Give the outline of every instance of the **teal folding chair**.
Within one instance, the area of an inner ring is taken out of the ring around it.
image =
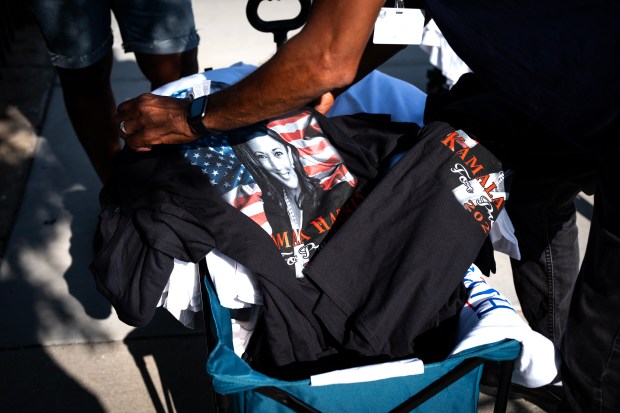
[[[425,365],[423,374],[392,378],[360,383],[311,386],[310,380],[286,381],[272,378],[253,370],[249,365],[235,354],[233,349],[230,310],[221,306],[203,261],[200,266],[202,281],[203,309],[206,327],[208,354],[206,369],[211,379],[215,411],[222,412],[373,412],[476,412],[478,407],[479,385],[484,361],[499,362],[501,374],[495,401],[494,412],[505,412],[507,406],[511,375],[514,363],[521,350],[521,344],[514,340],[506,340],[470,349],[448,358],[444,361]]]

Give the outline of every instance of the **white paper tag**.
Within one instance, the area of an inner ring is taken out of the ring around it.
[[[420,9],[402,8],[382,8],[375,23],[373,41],[374,44],[410,44],[417,45],[421,44],[424,25],[424,15]]]
[[[171,94],[172,97],[181,98],[190,98],[194,99],[202,96],[210,94],[211,84],[211,80],[203,78],[196,82],[196,81],[189,84],[185,85],[186,87]]]

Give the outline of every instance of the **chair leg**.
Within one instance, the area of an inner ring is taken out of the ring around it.
[[[500,375],[499,382],[497,390],[495,403],[494,408],[494,413],[502,413],[506,412],[509,397],[511,382],[512,373],[514,366],[514,360],[506,360],[500,362]]]

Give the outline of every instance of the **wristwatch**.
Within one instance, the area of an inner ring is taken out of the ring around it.
[[[195,99],[191,101],[187,115],[187,121],[189,125],[192,132],[201,136],[208,136],[217,134],[218,132],[210,129],[205,126],[202,122],[207,113],[208,97],[209,96],[205,95]]]

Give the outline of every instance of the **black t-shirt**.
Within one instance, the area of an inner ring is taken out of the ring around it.
[[[327,248],[320,250],[305,271],[309,279],[318,285],[321,294],[314,311],[332,335],[346,348],[368,356],[382,354],[399,357],[415,353],[415,338],[458,312],[464,303],[462,278],[467,268],[476,258],[494,221],[505,205],[506,195],[502,165],[489,151],[462,131],[456,131],[447,123],[433,122],[422,129],[416,138],[416,143],[395,166],[377,181],[358,208],[331,237]]]
[[[156,146],[148,153],[137,153],[125,148],[117,159],[113,176],[100,193],[102,247],[90,265],[99,290],[113,304],[121,321],[137,326],[146,325],[150,320],[173,267],[173,257],[184,261],[199,262],[213,247],[257,273],[265,292],[265,316],[274,333],[269,335],[286,339],[280,353],[276,347],[273,351],[286,361],[316,358],[326,350],[322,326],[311,314],[319,293],[306,279],[293,278],[270,233],[249,216],[224,199],[222,193],[203,170],[202,164],[192,165],[192,146]],[[398,141],[407,130],[414,138],[419,126],[411,124],[396,124],[381,116],[355,116],[329,120],[310,110],[323,131],[340,154],[352,175],[362,184],[377,176],[384,162],[399,145]],[[347,178],[337,186],[348,185]]]
[[[101,292],[112,302],[122,320],[137,326],[149,322],[172,268],[172,258],[196,262],[214,247],[258,274],[263,291],[266,346],[278,366],[316,360],[342,352],[368,356],[401,357],[415,352],[415,338],[459,312],[464,302],[463,274],[478,254],[492,223],[503,206],[501,164],[481,145],[448,125],[436,122],[419,132],[418,125],[393,123],[380,116],[350,116],[328,119],[308,109],[282,118],[317,118],[302,128],[305,136],[316,134],[326,137],[337,153],[313,174],[315,165],[305,164],[304,169],[319,180],[327,207],[315,206],[313,216],[323,217],[336,206],[342,204],[327,234],[318,234],[323,247],[317,250],[303,269],[304,278],[294,277],[271,234],[279,224],[269,216],[269,207],[257,216],[228,194],[233,179],[246,186],[253,184],[230,160],[248,160],[235,150],[224,152],[220,144],[155,147],[149,154],[123,150],[113,178],[101,193],[103,247],[91,265]],[[267,158],[264,147],[253,147],[253,154],[262,159],[264,169],[273,171],[269,179],[289,182],[292,175]],[[391,154],[404,148],[408,151],[393,168],[385,170]],[[276,121],[266,124],[281,135],[292,132]],[[293,151],[278,145],[273,153],[293,159]],[[256,192],[245,194],[247,199],[264,197],[268,184],[264,184],[259,197]],[[219,150],[224,159],[208,158]],[[227,141],[241,142],[230,132]],[[225,170],[236,171],[226,178]],[[307,199],[299,203],[305,210]]]

